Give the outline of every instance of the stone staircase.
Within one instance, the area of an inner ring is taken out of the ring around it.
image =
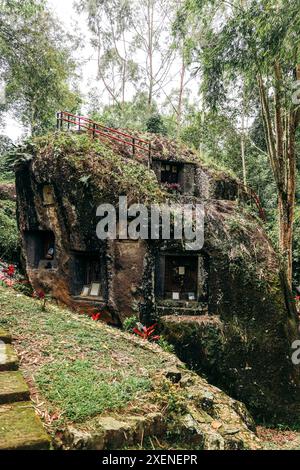
[[[12,337],[6,332],[0,328],[0,450],[48,450],[50,447],[50,439],[44,429],[41,421],[36,414],[30,399],[29,389],[20,371],[18,371],[18,358],[11,344]]]

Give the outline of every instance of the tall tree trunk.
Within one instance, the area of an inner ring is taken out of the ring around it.
[[[289,284],[291,287],[292,279],[292,252],[293,230],[293,225],[294,211],[288,202],[287,198],[285,194],[278,194],[278,203],[279,225],[279,240],[280,250],[284,260],[286,267],[286,271]]]
[[[277,189],[278,201],[279,241],[280,251],[284,261],[288,281],[290,288],[292,285],[292,257],[293,229],[295,205],[296,169],[296,155],[295,148],[296,130],[299,123],[299,110],[286,108],[282,91],[282,76],[280,63],[277,60],[274,65],[274,75],[275,79],[274,90],[274,108],[275,112],[273,124],[267,95],[261,74],[258,77],[258,82],[260,94],[261,106],[269,158]]]
[[[147,11],[148,33],[148,49],[149,71],[149,77],[148,100],[148,106],[149,112],[152,106],[153,96],[154,74],[153,53],[154,55],[153,44],[153,39],[154,17],[154,5],[152,0],[148,0]]]
[[[245,151],[245,112],[244,99],[243,97],[243,101],[242,120],[241,139],[241,153],[242,165],[243,181],[245,188],[247,184],[246,171]]]
[[[179,91],[178,101],[177,114],[177,137],[179,134],[181,125],[182,117],[182,106],[183,102],[184,84],[185,72],[186,70],[185,61],[183,48],[182,47],[181,56],[182,59],[181,64],[180,78]]]

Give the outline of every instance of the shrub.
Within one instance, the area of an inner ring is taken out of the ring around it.
[[[8,261],[17,261],[19,254],[19,240],[17,224],[14,214],[8,213],[8,208],[1,203],[0,208],[0,228],[1,226],[0,235],[0,256]]]
[[[162,336],[161,336],[157,343],[165,352],[171,353],[175,353],[175,347],[171,344]]]
[[[128,332],[132,333],[133,329],[137,326],[136,325],[139,321],[137,317],[136,316],[132,316],[130,317],[125,319],[123,325],[124,330]]]

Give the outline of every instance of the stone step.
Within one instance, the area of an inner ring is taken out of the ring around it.
[[[19,363],[18,358],[14,350],[10,344],[6,344],[0,343],[0,372],[4,371],[17,370],[18,368]]]
[[[12,338],[10,334],[7,331],[3,330],[0,326],[0,343],[2,342],[7,343],[7,344],[12,342]]]
[[[0,406],[0,450],[48,450],[50,446],[50,439],[44,429],[41,421],[36,414],[31,402],[17,402]]]
[[[29,389],[20,371],[8,371],[6,372],[0,372],[0,405],[2,404],[28,400],[30,399]]]
[[[157,308],[157,314],[159,317],[175,315],[182,316],[193,316],[197,317],[207,315],[208,311],[208,307],[198,306],[187,307],[183,306],[169,305],[158,305]]]

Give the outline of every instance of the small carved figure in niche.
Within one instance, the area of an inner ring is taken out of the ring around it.
[[[54,247],[52,246],[50,246],[47,252],[46,257],[47,260],[53,260],[54,256]]]
[[[43,199],[44,205],[53,205],[55,202],[54,196],[53,189],[50,185],[45,185],[43,188]]]

